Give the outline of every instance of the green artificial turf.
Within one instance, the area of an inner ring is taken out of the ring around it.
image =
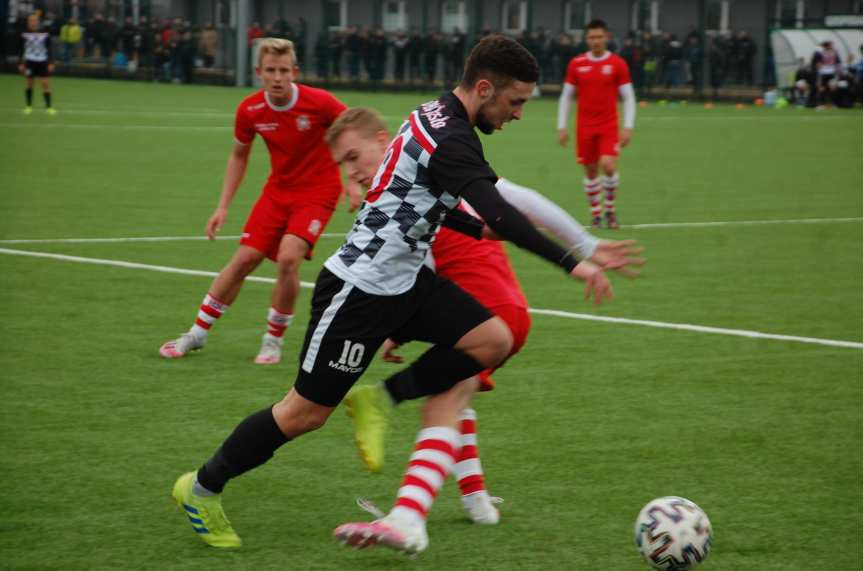
[[[225,493],[225,507],[245,546],[233,552],[205,548],[169,499],[173,479],[203,462],[242,418],[280,398],[291,387],[308,308],[309,290],[303,290],[281,365],[269,369],[253,365],[268,308],[270,285],[251,282],[213,331],[205,351],[175,362],[158,358],[158,346],[188,328],[211,278],[0,253],[0,564],[3,568],[102,569],[646,569],[631,540],[635,515],[653,497],[678,494],[699,503],[712,520],[716,542],[704,570],[860,569],[863,552],[863,248],[863,113],[700,105],[639,107],[636,134],[620,160],[619,214],[622,224],[671,224],[597,232],[604,237],[639,239],[650,260],[640,281],[613,278],[617,298],[598,309],[583,301],[581,287],[544,262],[508,248],[532,307],[574,313],[856,342],[853,348],[536,314],[526,349],[495,375],[498,390],[476,397],[480,449],[491,493],[505,498],[499,527],[477,527],[464,520],[454,484],[446,484],[429,518],[430,548],[414,561],[388,550],[347,551],[330,538],[336,524],[365,518],[353,503],[359,495],[390,506],[418,426],[418,403],[407,403],[394,415],[383,474],[364,473],[353,445],[349,420],[339,410],[321,431],[287,444],[268,465],[232,482]],[[232,112],[247,90],[55,78],[56,117],[44,115],[37,90],[34,115],[22,116],[22,78],[0,77],[0,248],[218,272],[236,247],[235,240],[74,243],[55,239],[200,236],[217,200],[232,136]],[[484,140],[488,160],[501,176],[542,191],[583,222],[588,214],[572,150],[556,145],[555,100],[530,101],[523,120]],[[222,234],[237,235],[268,171],[268,158],[260,142]],[[375,105],[394,128],[412,108],[435,94],[339,93],[347,105]],[[301,278],[310,282],[353,220],[341,206]],[[361,382],[373,382],[392,372],[391,366],[376,361]],[[837,218],[856,220],[746,225],[737,222]],[[677,226],[685,222],[736,222],[717,226]],[[273,265],[265,264],[255,275],[273,277]]]

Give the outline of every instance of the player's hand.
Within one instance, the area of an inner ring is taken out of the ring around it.
[[[632,129],[623,129],[620,135],[619,142],[621,148],[626,147],[630,143],[632,136]]]
[[[207,222],[206,227],[206,234],[209,240],[215,240],[217,234],[222,228],[227,217],[227,210],[218,207],[217,209]]]
[[[637,277],[641,274],[635,267],[643,266],[647,260],[639,255],[645,250],[638,246],[636,240],[623,240],[617,241],[601,240],[589,261],[598,265],[604,270],[611,270],[625,277],[632,279]]]
[[[568,143],[568,139],[569,137],[568,133],[568,129],[558,129],[558,135],[559,143],[562,147],[566,147]]]
[[[49,65],[48,63],[48,72],[50,73],[54,73],[55,68],[55,64],[54,63],[50,63]]]
[[[382,359],[387,362],[391,363],[400,364],[404,362],[404,358],[401,356],[394,353],[394,351],[400,347],[400,344],[391,339],[386,339],[383,345]]]
[[[355,183],[352,181],[348,181],[345,187],[345,193],[348,199],[348,211],[352,213],[363,203],[363,191],[359,184]]]
[[[585,299],[588,299],[592,296],[596,305],[600,305],[605,300],[611,300],[613,296],[612,286],[605,275],[602,268],[595,264],[589,261],[582,261],[571,271],[570,275],[575,278],[585,282]]]
[[[18,69],[19,73],[24,74],[25,72],[26,66],[22,63],[18,65]]]

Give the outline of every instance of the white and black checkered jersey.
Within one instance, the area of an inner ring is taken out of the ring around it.
[[[488,179],[493,186],[498,177],[485,160],[480,140],[469,120],[463,104],[450,92],[436,100],[425,103],[412,112],[390,144],[352,229],[340,249],[325,262],[325,266],[338,277],[367,293],[378,295],[399,295],[412,287],[446,212],[456,207],[461,190],[478,179]]]
[[[47,62],[50,58],[50,33],[41,31],[35,32],[28,31],[21,34],[22,50],[23,60],[33,62]]]

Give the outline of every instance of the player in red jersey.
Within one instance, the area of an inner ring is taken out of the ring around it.
[[[628,67],[624,59],[606,50],[608,31],[606,24],[600,20],[592,20],[585,29],[585,38],[590,51],[574,58],[569,63],[559,102],[558,117],[559,143],[565,147],[568,141],[568,131],[567,124],[573,98],[578,92],[577,131],[576,153],[578,162],[583,165],[585,176],[583,183],[591,211],[593,228],[601,227],[603,204],[602,190],[605,190],[605,215],[608,228],[619,228],[615,210],[615,196],[619,183],[617,160],[620,148],[629,145],[635,120],[636,101]],[[624,106],[623,130],[619,134],[617,106],[618,97],[622,98]]]
[[[444,226],[436,236],[428,262],[438,274],[454,282],[505,322],[513,337],[510,357],[518,353],[525,344],[531,325],[527,302],[500,240],[481,240]],[[538,226],[544,227],[567,243],[580,259],[588,259],[604,267],[614,268],[635,249],[633,241],[602,241],[592,236],[562,210],[534,191],[500,178],[496,186],[502,196]],[[334,157],[344,168],[348,177],[368,188],[385,156],[390,137],[382,120],[376,112],[367,108],[354,108],[347,111],[334,123],[327,135]],[[410,387],[403,386],[403,380],[391,378],[381,384],[354,387],[345,399],[355,423],[357,443],[366,466],[373,471],[380,470],[383,460],[383,439],[387,413],[392,404],[420,396]],[[460,488],[463,505],[471,521],[482,524],[497,524],[499,513],[485,487],[484,476],[478,454],[476,432],[476,412],[469,407],[462,411],[459,421],[462,445],[456,456],[453,472]],[[482,372],[474,380],[472,390],[488,391],[494,388],[491,369]],[[382,352],[384,360],[401,364],[402,358],[393,352],[399,345],[398,341],[388,339]],[[476,217],[472,208],[462,200],[458,208]],[[637,274],[624,268],[624,273],[632,277]],[[361,505],[374,513],[374,508],[366,503]],[[484,228],[484,236],[493,238],[489,230]]]
[[[228,161],[219,205],[206,224],[206,234],[212,241],[225,222],[229,206],[237,191],[245,174],[253,140],[257,134],[264,139],[270,155],[271,171],[267,182],[244,227],[239,247],[231,260],[214,280],[189,331],[160,347],[160,354],[166,358],[178,358],[204,346],[211,326],[235,300],[245,279],[266,257],[277,263],[277,278],[267,319],[267,330],[255,362],[261,364],[274,364],[280,362],[283,333],[292,320],[295,301],[299,291],[299,267],[303,259],[310,259],[313,247],[330,218],[342,192],[340,173],[323,138],[327,129],[347,107],[327,91],[295,83],[294,79],[298,71],[292,41],[267,37],[260,45],[256,71],[263,83],[263,89],[245,98],[237,108],[235,122],[235,142]],[[348,182],[352,210],[359,203],[360,193],[356,184]]]

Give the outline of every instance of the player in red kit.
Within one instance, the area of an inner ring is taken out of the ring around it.
[[[510,358],[519,352],[525,344],[531,325],[527,301],[501,242],[487,239],[480,240],[448,227],[442,227],[436,236],[428,262],[438,274],[456,283],[506,324],[513,338]],[[547,229],[566,243],[583,259],[588,259],[604,267],[613,267],[620,256],[637,251],[631,241],[601,241],[592,236],[560,209],[536,192],[500,178],[495,186],[503,198],[522,212],[533,223]],[[368,188],[385,154],[390,137],[382,120],[374,110],[359,107],[348,110],[333,125],[327,135],[334,157],[340,162],[348,177]],[[387,381],[378,385],[355,386],[345,399],[354,421],[356,441],[365,465],[374,472],[382,468],[387,411],[395,404],[418,396],[398,381]],[[459,422],[462,443],[452,470],[459,487],[463,505],[470,519],[478,524],[497,524],[499,513],[487,491],[477,446],[476,413],[471,407],[462,411]],[[480,373],[475,380],[474,390],[487,391],[494,388],[493,368]],[[387,340],[381,353],[385,361],[401,363],[402,359],[394,353],[400,340]],[[463,200],[457,208],[474,217],[478,215]],[[486,228],[485,236],[491,237]]]
[[[303,259],[310,259],[314,245],[330,218],[342,192],[340,173],[323,138],[326,131],[347,106],[326,91],[298,84],[292,81],[298,72],[292,42],[268,37],[260,44],[257,71],[264,89],[242,100],[236,111],[234,147],[229,158],[218,208],[207,222],[206,235],[212,240],[225,222],[230,204],[240,185],[246,170],[253,140],[257,134],[263,138],[270,154],[271,170],[268,180],[244,227],[240,245],[232,259],[214,280],[189,331],[160,347],[160,354],[166,358],[178,358],[204,346],[211,327],[236,299],[244,280],[266,257],[277,263],[277,279],[267,320],[267,330],[255,362],[261,364],[274,364],[280,362],[283,333],[292,320],[295,301],[299,291],[299,267]],[[358,204],[360,196],[358,187],[349,182],[352,207]]]
[[[605,217],[608,228],[619,228],[615,208],[616,191],[619,185],[619,175],[617,169],[619,150],[630,142],[635,120],[636,101],[628,67],[624,59],[606,50],[608,31],[606,24],[600,20],[594,20],[585,29],[585,39],[590,51],[571,60],[568,66],[559,102],[558,117],[559,143],[565,147],[568,141],[568,131],[567,124],[573,98],[577,92],[578,99],[576,152],[578,162],[583,165],[585,176],[583,183],[591,211],[593,228],[601,227],[604,195]],[[624,107],[623,130],[619,133],[617,106],[618,97],[622,98]]]

